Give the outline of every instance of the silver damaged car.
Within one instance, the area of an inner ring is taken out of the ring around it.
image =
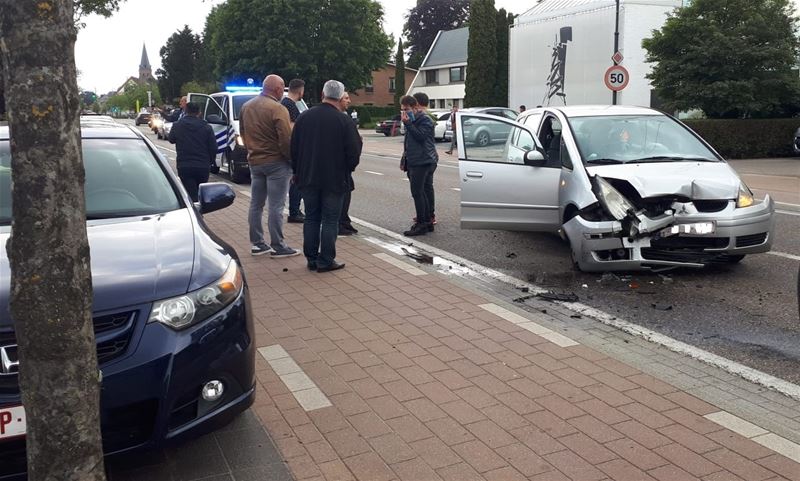
[[[461,227],[468,228],[558,232],[569,242],[574,263],[583,271],[640,270],[660,270],[678,267],[701,267],[714,263],[736,263],[747,255],[770,251],[774,229],[773,202],[768,194],[763,200],[755,200],[751,191],[719,154],[699,136],[675,118],[648,108],[613,106],[572,106],[527,110],[516,121],[478,113],[459,112],[458,146],[461,187]],[[496,122],[493,132],[508,132],[485,145],[464,138],[465,125]]]

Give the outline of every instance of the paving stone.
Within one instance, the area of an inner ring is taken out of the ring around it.
[[[343,461],[358,480],[371,481],[389,481],[395,478],[395,474],[381,459],[375,452],[370,452],[348,458]]]
[[[413,459],[417,457],[417,453],[404,441],[396,433],[391,433],[384,435],[369,439],[368,442],[387,464],[392,464]]]
[[[507,465],[506,461],[504,460],[485,444],[478,440],[474,440],[451,447],[454,451],[477,471],[481,474],[492,470],[501,468]]]

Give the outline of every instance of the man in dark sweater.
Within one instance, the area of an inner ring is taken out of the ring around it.
[[[339,263],[335,260],[336,252],[335,247],[344,195],[350,188],[350,176],[358,164],[361,151],[360,139],[355,124],[340,111],[340,102],[345,93],[344,84],[333,79],[324,84],[322,103],[299,116],[293,130],[291,142],[291,157],[295,181],[301,191],[306,210],[303,233],[304,237],[304,251],[309,269],[324,272],[344,268],[344,263]]]
[[[435,145],[433,122],[419,106],[417,100],[411,96],[403,96],[400,101],[402,110],[401,119],[405,126],[404,150],[401,168],[407,169],[411,193],[415,204],[416,218],[415,222],[410,229],[404,232],[404,236],[417,236],[426,234],[435,230],[431,218],[431,203],[428,199],[426,191],[426,185],[432,185],[432,176],[438,162],[438,156]]]
[[[295,78],[290,81],[288,85],[288,95],[281,98],[281,104],[289,111],[290,123],[292,127],[301,113],[296,103],[303,98],[305,81]],[[292,183],[289,190],[289,213],[287,221],[290,223],[304,223],[304,216],[300,208],[301,198],[301,194],[296,185]]]
[[[214,161],[217,151],[217,144],[212,127],[204,120],[200,119],[200,109],[197,104],[189,103],[186,108],[186,115],[172,127],[169,137],[170,142],[176,144],[177,160],[176,160],[178,175],[193,202],[198,201],[198,189],[199,185],[208,181],[211,162]]]

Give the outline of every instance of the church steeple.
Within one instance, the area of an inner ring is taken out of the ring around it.
[[[139,68],[139,82],[142,83],[149,81],[153,79],[152,74],[151,66],[149,62],[145,44],[143,43],[142,53]]]

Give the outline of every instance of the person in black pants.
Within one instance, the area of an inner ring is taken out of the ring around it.
[[[434,164],[432,170],[431,175],[426,179],[425,188],[426,197],[428,201],[429,205],[430,220],[433,225],[437,224],[435,213],[435,195],[433,179],[438,164]],[[423,92],[418,92],[413,94],[413,97],[417,100],[419,108],[424,114],[430,116],[435,128],[436,121],[432,115],[428,113],[429,99],[428,95]]]
[[[348,236],[358,233],[358,230],[352,225],[352,221],[349,215],[349,209],[351,201],[351,194],[355,187],[351,172],[349,179],[349,189],[344,196],[342,209],[339,221],[339,230],[338,235],[343,236]],[[340,110],[346,115],[347,110],[351,104],[351,100],[348,92],[345,92],[344,95],[340,101]],[[359,134],[360,143],[363,145],[363,139]]]
[[[176,160],[178,175],[183,185],[193,202],[197,202],[199,185],[208,182],[211,162],[213,162],[217,153],[217,144],[212,127],[204,120],[200,118],[200,107],[194,103],[188,103],[186,109],[186,115],[172,127],[169,136],[169,141],[176,145]]]
[[[436,151],[434,133],[434,126],[432,121],[419,106],[417,100],[411,96],[404,96],[401,100],[401,120],[405,126],[404,151],[400,168],[408,172],[411,193],[414,200],[416,215],[416,221],[409,230],[403,233],[407,236],[417,236],[426,234],[435,230],[431,221],[430,202],[427,197],[425,186],[432,181],[433,172],[438,162],[438,155]]]
[[[290,81],[288,85],[288,94],[281,99],[281,104],[288,109],[290,120],[290,125],[293,127],[297,119],[301,113],[297,106],[297,102],[303,98],[305,81],[295,78]],[[304,223],[305,216],[300,209],[301,197],[300,191],[294,183],[291,183],[289,190],[289,213],[287,223]]]

